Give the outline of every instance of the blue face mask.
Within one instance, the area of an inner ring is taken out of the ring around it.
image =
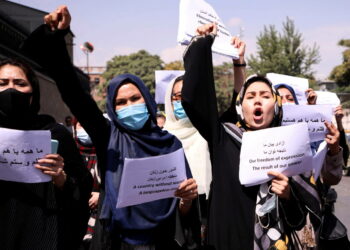
[[[173,101],[174,113],[176,117],[176,118],[181,119],[187,118],[187,114],[186,114],[184,109],[183,109],[181,101]]]
[[[87,145],[92,145],[92,143],[91,139],[85,130],[81,128],[82,129],[77,129],[76,131],[77,137],[82,144]]]
[[[145,103],[140,103],[142,104],[138,104],[130,105],[119,110],[116,110],[117,118],[119,121],[121,123],[126,127],[131,130],[138,130],[142,128],[145,124],[149,118],[149,115],[147,107]]]

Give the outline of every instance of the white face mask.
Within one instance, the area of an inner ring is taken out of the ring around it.
[[[287,102],[286,102],[281,105],[297,105],[295,103]]]
[[[91,139],[87,133],[83,128],[81,128],[76,130],[77,137],[82,144],[87,145],[92,145],[92,143]]]

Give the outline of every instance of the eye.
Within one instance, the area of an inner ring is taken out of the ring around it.
[[[15,84],[21,87],[25,87],[29,85],[29,84],[23,81],[21,81]]]
[[[124,105],[126,104],[126,100],[124,99],[118,99],[117,101],[116,99],[116,104],[117,106]]]
[[[30,85],[28,82],[22,79],[15,79],[14,82],[15,85],[22,87],[26,87]]]
[[[247,94],[246,97],[246,99],[253,99],[254,97],[255,96],[251,94]]]
[[[0,82],[0,86],[4,86],[8,84],[8,80],[1,79]]]
[[[129,99],[133,102],[139,101],[138,100],[142,97],[139,95],[135,95],[133,96]]]

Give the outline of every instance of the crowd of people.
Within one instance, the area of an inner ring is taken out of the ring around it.
[[[294,89],[285,83],[274,86],[266,76],[254,75],[246,78],[245,42],[236,37],[232,38],[232,46],[238,50],[239,57],[233,61],[234,79],[233,99],[228,110],[220,116],[217,109],[211,48],[217,33],[217,25],[213,23],[198,27],[196,33],[184,55],[185,74],[174,79],[168,86],[165,97],[165,113],[157,111],[157,106],[150,92],[139,77],[127,73],[113,77],[108,86],[106,110],[108,117],[101,112],[92,98],[81,86],[67,51],[64,37],[69,31],[71,17],[66,6],[62,6],[44,17],[45,23],[34,31],[20,48],[21,52],[41,66],[56,83],[63,100],[75,117],[69,121],[68,130],[48,115],[39,115],[40,95],[38,81],[32,69],[19,59],[7,59],[0,62],[0,127],[21,130],[50,130],[52,138],[60,141],[57,153],[48,155],[38,161],[35,168],[52,177],[52,181],[32,184],[0,180],[0,184],[5,191],[0,202],[0,249],[85,249],[158,250],[203,249],[223,250],[242,249],[350,249],[349,239],[330,222],[340,223],[332,213],[332,190],[329,186],[338,184],[341,178],[343,166],[349,156],[349,152],[342,123],[343,112],[341,106],[335,108],[336,126],[329,122],[324,122],[328,131],[325,138],[327,145],[327,154],[322,166],[321,177],[315,180],[311,171],[291,177],[276,171],[267,172],[272,180],[259,185],[249,186],[241,185],[239,177],[240,155],[243,133],[281,126],[284,105],[299,105]],[[133,159],[158,156],[166,156],[183,148],[184,161],[178,164],[185,167],[186,179],[180,183],[173,197],[125,207],[117,207],[121,180],[126,158]],[[311,88],[306,91],[308,105],[316,105],[317,95]],[[321,142],[310,143],[311,150],[315,154]]]

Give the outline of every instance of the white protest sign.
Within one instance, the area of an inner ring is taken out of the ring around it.
[[[124,167],[121,180],[118,199],[116,206],[117,208],[135,205],[166,198],[173,197],[176,190],[181,182],[187,179],[186,174],[184,152],[182,148],[169,154],[159,156],[134,159],[130,159],[126,158],[124,162]]]
[[[307,102],[305,91],[309,88],[309,83],[308,79],[304,78],[297,77],[280,74],[273,73],[269,73],[265,75],[272,83],[274,86],[280,84],[286,84],[292,87],[294,90],[298,100],[299,104],[306,104]]]
[[[317,95],[316,105],[317,104],[325,104],[332,105],[332,107],[336,107],[336,106],[340,105],[340,100],[336,94],[332,92],[320,91],[315,91]]]
[[[50,131],[24,131],[0,128],[0,179],[2,180],[26,183],[38,183],[51,181],[52,178],[34,167],[38,159],[42,158],[47,154],[51,153],[51,135]]]
[[[325,121],[330,122],[332,121],[332,114],[333,116],[332,106],[328,105],[283,105],[283,111],[282,126],[284,126],[302,122],[306,122],[308,124],[308,128],[311,142],[321,141],[326,137],[327,129],[324,124]]]
[[[168,86],[175,78],[179,76],[184,75],[185,71],[181,70],[156,70],[155,73],[156,91],[155,89],[155,100],[157,104],[164,104],[165,96],[166,91]]]
[[[272,177],[267,174],[270,171],[281,172],[287,176],[291,176],[310,171],[312,170],[312,153],[310,147],[310,143],[307,125],[306,123],[297,124],[283,127],[272,128],[248,132],[243,133],[240,157],[239,176],[241,184],[248,186],[261,184],[269,181]]]
[[[183,45],[188,45],[193,37],[196,35],[195,32],[198,27],[204,24],[216,22],[218,26],[218,32],[214,42],[212,46],[212,51],[219,54],[233,58],[238,58],[238,50],[231,45],[231,39],[232,37],[230,33],[226,28],[214,9],[207,3],[203,0],[180,0],[180,4],[178,36],[178,42]]]
[[[323,141],[319,146],[317,151],[315,155],[313,157],[314,175],[314,179],[317,180],[320,175],[321,171],[326,155],[328,149],[327,146],[327,142],[325,141]]]

